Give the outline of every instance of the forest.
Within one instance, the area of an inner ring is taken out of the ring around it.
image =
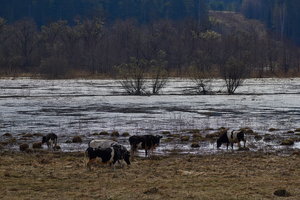
[[[286,75],[290,74],[295,75],[300,73],[299,27],[297,23],[300,16],[297,11],[300,5],[294,0],[201,0],[77,0],[2,0],[0,8],[0,71],[2,75],[14,75],[24,73],[41,76],[48,78],[64,78],[88,75],[97,75],[107,77],[121,77],[133,68],[137,68],[148,76],[155,76],[159,72],[167,72],[169,76],[211,76],[216,77],[230,69],[246,76],[258,77]],[[240,22],[237,28],[232,28],[232,24],[238,20],[242,22],[249,22],[246,28]],[[256,19],[247,21],[242,15],[250,19]]]

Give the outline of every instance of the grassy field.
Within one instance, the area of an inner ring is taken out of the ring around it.
[[[173,155],[166,157],[155,157],[151,159],[137,158],[130,167],[112,169],[107,166],[96,166],[89,172],[84,166],[83,153],[52,153],[42,152],[29,154],[27,153],[1,153],[0,166],[0,199],[112,199],[204,199],[284,199],[274,195],[274,191],[278,189],[286,189],[292,196],[283,198],[285,199],[300,199],[300,155],[281,156],[270,154],[247,152],[241,152],[202,156],[188,155]]]

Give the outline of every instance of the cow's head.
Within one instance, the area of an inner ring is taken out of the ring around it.
[[[158,146],[160,142],[160,139],[163,137],[159,135],[156,135],[155,138],[155,142],[156,146]]]
[[[47,141],[47,140],[46,136],[43,136],[42,139],[42,144],[46,143]]]

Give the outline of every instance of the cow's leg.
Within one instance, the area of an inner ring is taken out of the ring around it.
[[[134,154],[136,150],[134,146],[131,146],[131,153],[130,151],[131,157],[132,162],[134,159]]]
[[[233,149],[233,143],[231,143],[232,151]]]
[[[151,155],[155,154],[154,153],[154,148],[155,147],[151,148]]]
[[[246,140],[245,139],[243,140],[244,144],[244,148],[245,148]]]
[[[91,170],[91,166],[92,164],[97,162],[97,159],[95,158],[91,159],[90,159],[87,164],[87,168],[90,170]]]
[[[227,143],[227,151],[228,149],[229,143]]]
[[[124,166],[124,160],[122,159],[123,160],[118,160],[118,162],[122,169],[123,167],[124,169],[125,164]]]
[[[115,165],[117,161],[118,160],[113,160],[113,162],[110,162],[110,166],[114,171],[115,169]],[[119,163],[119,160],[118,161]]]
[[[241,145],[239,140],[238,143],[238,147],[241,148]]]
[[[148,157],[148,148],[146,144],[145,145],[145,157]]]
[[[55,139],[53,144],[55,148],[57,145],[57,139]]]

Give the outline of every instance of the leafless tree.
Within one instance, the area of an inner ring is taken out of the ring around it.
[[[245,65],[240,61],[234,58],[230,58],[225,65],[221,70],[221,75],[225,81],[226,86],[228,94],[234,94],[237,88],[243,84],[244,80],[246,77],[246,70],[247,72]]]
[[[168,80],[168,73],[166,70],[167,61],[165,60],[166,56],[166,53],[163,51],[159,51],[158,54],[157,59],[151,61],[152,68],[150,74],[151,72],[152,78],[151,76],[152,81],[151,82],[152,94],[158,94],[162,88],[164,88]]]
[[[100,67],[99,65],[97,48],[99,43],[103,36],[103,22],[102,20],[98,18],[94,18],[93,20],[89,20],[79,21],[77,23],[78,30],[77,33],[79,33],[84,45],[84,51],[82,52],[84,55],[84,64],[86,65],[87,69],[94,73],[95,71],[96,73],[99,71]]]
[[[211,73],[207,71],[198,69],[197,67],[193,66],[189,68],[189,73],[192,80],[195,84],[195,86],[191,88],[191,91],[196,93],[197,94],[202,94],[204,95],[211,94],[211,86],[212,82]]]
[[[147,94],[146,87],[145,82],[146,84],[146,75],[145,71],[148,65],[148,61],[141,59],[137,59],[132,57],[130,63],[126,64],[122,64],[122,65],[118,67],[119,74],[120,74],[122,79],[120,83],[122,87],[126,92],[127,94],[134,95],[143,95]]]
[[[17,52],[15,53],[20,55],[18,56],[21,56],[23,62],[22,62],[21,66],[24,70],[28,71],[29,69],[27,68],[31,67],[33,59],[32,56],[37,47],[38,41],[37,29],[36,25],[33,20],[28,19],[24,19],[24,20],[19,21],[14,24],[14,43],[15,49]]]

